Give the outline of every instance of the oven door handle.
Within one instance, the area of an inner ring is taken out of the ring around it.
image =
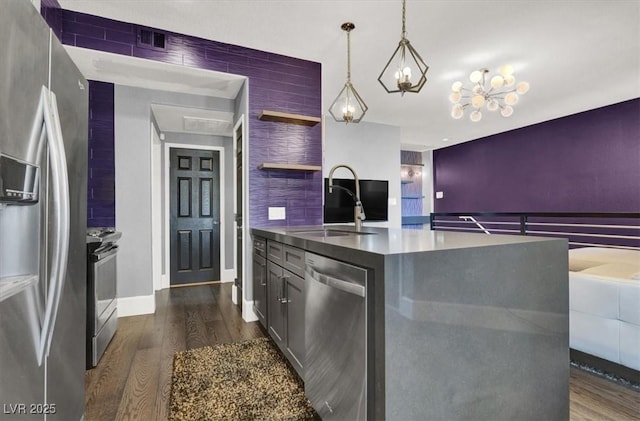
[[[110,256],[115,255],[118,251],[118,245],[114,245],[108,248],[107,248],[102,251],[98,250],[97,251],[93,253],[92,258],[96,261],[100,261]]]

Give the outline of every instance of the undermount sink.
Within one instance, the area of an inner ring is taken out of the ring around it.
[[[377,233],[372,232],[358,231],[341,230],[333,229],[316,229],[314,230],[291,231],[290,233],[296,235],[300,235],[318,237],[335,237],[339,236],[362,235],[372,235]]]

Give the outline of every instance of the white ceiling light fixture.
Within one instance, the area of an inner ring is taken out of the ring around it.
[[[397,47],[378,78],[378,80],[388,93],[395,93],[400,92],[402,96],[407,92],[418,93],[427,82],[426,73],[429,68],[416,50],[411,45],[407,38],[406,25],[406,0],[402,0],[402,30],[401,39]]]
[[[454,82],[451,88],[450,101],[454,104],[450,115],[455,119],[463,118],[465,108],[470,106],[474,109],[469,115],[470,121],[477,122],[483,118],[480,109],[484,106],[490,111],[495,111],[499,109],[502,117],[510,117],[513,113],[513,106],[519,101],[519,95],[526,94],[529,90],[529,83],[523,81],[516,84],[512,65],[503,65],[500,70],[499,74],[492,77],[487,86],[487,75],[489,71],[484,68],[475,71],[470,74],[469,79],[474,84],[471,89],[466,89],[461,81]]]
[[[341,25],[341,29],[347,33],[347,79],[344,86],[328,110],[336,122],[355,123],[360,122],[368,109],[367,106],[353,86],[350,79],[351,73],[350,69],[351,65],[350,60],[350,33],[356,26],[350,22],[346,22]]]

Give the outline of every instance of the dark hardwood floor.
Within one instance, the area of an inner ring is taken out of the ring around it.
[[[132,420],[168,420],[173,354],[178,351],[222,343],[245,340],[265,336],[257,323],[244,323],[238,310],[231,301],[231,283],[167,289],[156,293],[156,314],[121,318],[118,330],[98,366],[86,373],[86,420],[91,421]],[[640,393],[589,373],[572,367],[570,380],[571,420],[640,420]]]

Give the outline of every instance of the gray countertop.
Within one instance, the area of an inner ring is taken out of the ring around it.
[[[323,226],[285,227],[252,228],[251,233],[255,235],[312,251],[319,251],[334,248],[380,255],[384,256],[389,255],[414,253],[463,248],[493,246],[544,241],[550,241],[550,238],[510,235],[489,235],[481,233],[470,233],[443,231],[417,230],[371,227],[363,227],[362,232],[368,234],[354,234],[354,226],[344,226],[327,225]],[[324,230],[344,231],[346,235],[321,237],[319,231]]]

